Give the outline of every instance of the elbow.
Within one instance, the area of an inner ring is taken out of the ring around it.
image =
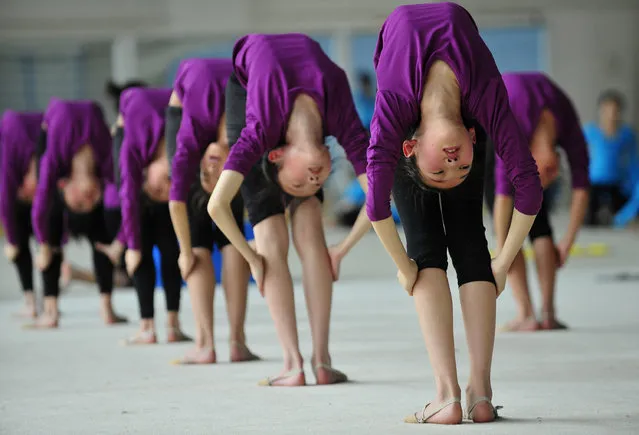
[[[207,211],[212,220],[217,223],[217,221],[224,206],[225,206],[224,202],[220,200],[220,198],[212,194],[208,202],[207,207]]]

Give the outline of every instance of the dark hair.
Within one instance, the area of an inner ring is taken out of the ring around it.
[[[368,72],[361,71],[358,75],[358,80],[361,86],[366,87],[367,87],[371,86],[372,82],[370,75]]]
[[[406,176],[419,188],[422,190],[433,191],[437,191],[439,190],[429,186],[425,183],[420,170],[417,164],[416,157],[413,153],[411,157],[401,156],[398,166],[398,170],[402,172]],[[410,128],[404,140],[410,140],[414,139],[417,132],[417,126],[419,123]]]
[[[112,80],[107,80],[105,87],[105,91],[108,96],[114,101],[115,107],[116,112],[119,112],[119,103],[121,94],[127,89],[137,87],[148,87],[148,84],[140,80],[131,80],[126,82],[122,85],[118,85]]]
[[[270,161],[268,157],[268,151],[262,158],[261,165],[261,169],[265,178],[267,182],[278,187],[283,190],[279,182],[278,175],[280,168],[278,164]],[[335,159],[331,154],[331,174],[332,174],[334,166]],[[272,151],[286,145],[282,144],[272,149]]]
[[[448,189],[441,189],[435,188],[426,184],[417,163],[415,154],[409,157],[401,156],[398,166],[398,170],[413,181],[416,186],[423,190],[438,192]],[[475,131],[477,143],[485,143],[487,139],[487,135],[481,126],[474,120],[462,114],[462,120],[465,128],[469,130],[475,127]],[[415,138],[420,121],[418,121],[414,126],[410,128],[404,140],[411,140]]]
[[[268,157],[268,152],[262,157],[261,168],[263,173],[265,177],[268,182],[276,185],[279,187],[281,187],[278,180],[279,167],[277,163],[271,162]],[[275,148],[276,150],[279,146]]]
[[[625,100],[623,96],[619,91],[613,89],[609,89],[604,91],[599,95],[598,100],[598,105],[601,106],[602,104],[611,102],[617,105],[620,110],[623,110],[625,106]]]

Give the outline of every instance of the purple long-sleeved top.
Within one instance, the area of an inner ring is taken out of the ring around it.
[[[68,101],[52,98],[45,112],[44,118],[47,128],[47,140],[46,149],[41,159],[39,178],[32,209],[32,222],[35,235],[39,243],[48,243],[48,213],[53,196],[56,192],[58,180],[70,175],[72,160],[75,154],[84,146],[88,144],[92,147],[97,167],[96,172],[104,189],[104,206],[108,208],[118,207],[119,203],[113,177],[113,167],[112,140],[100,106],[91,101]]]
[[[0,215],[8,242],[15,245],[17,241],[17,229],[15,211],[18,190],[22,183],[28,171],[32,160],[34,156],[43,118],[43,113],[22,113],[9,110],[4,113],[1,123],[2,136],[0,138],[1,171],[0,176]]]
[[[182,119],[177,137],[176,151],[173,158],[171,179],[170,200],[186,202],[191,185],[196,179],[199,172],[198,166],[202,156],[208,145],[212,142],[218,140],[218,130],[220,121],[225,111],[225,90],[226,84],[232,72],[232,63],[230,59],[187,59],[180,64],[173,88],[182,103]]]
[[[382,220],[391,216],[390,199],[396,166],[402,153],[402,144],[409,131],[419,123],[420,108],[426,77],[431,66],[437,60],[445,62],[453,71],[460,87],[462,112],[476,120],[494,141],[496,153],[504,160],[509,180],[515,185],[515,206],[522,214],[533,215],[539,211],[542,199],[542,189],[536,166],[524,137],[509,106],[506,89],[491,53],[481,38],[473,18],[465,9],[453,2],[399,6],[389,15],[380,32],[374,57],[374,62],[378,83],[375,110],[371,125],[371,139],[368,151],[368,180],[367,213],[372,221]]]
[[[132,88],[123,92],[120,98],[120,112],[124,121],[124,136],[119,158],[121,181],[119,194],[122,213],[122,230],[125,242],[129,249],[136,250],[141,249],[140,228],[140,206],[139,201],[143,180],[143,171],[154,159],[158,150],[158,146],[164,135],[165,119],[165,111],[172,93],[170,89]]]
[[[511,109],[530,147],[534,133],[544,109],[550,110],[555,120],[558,145],[564,149],[570,166],[573,188],[589,188],[589,159],[587,143],[584,137],[578,115],[569,97],[548,77],[544,73],[533,72],[529,73],[510,73],[502,75],[508,94]],[[495,188],[497,194],[512,196],[512,187],[508,179],[504,162],[497,156],[495,168]]]
[[[357,114],[345,72],[329,59],[317,42],[303,34],[264,35],[254,34],[243,37],[236,42],[233,52],[234,71],[240,84],[247,89],[246,125],[236,143],[232,146],[224,168],[246,175],[266,152],[282,144],[296,97],[304,93],[313,98],[322,117],[324,136],[334,136],[343,148],[357,175],[366,172],[366,152],[368,136]]]

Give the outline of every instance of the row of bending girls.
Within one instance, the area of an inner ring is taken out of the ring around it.
[[[39,308],[34,291],[33,260],[29,244],[33,231],[31,223],[31,207],[37,183],[37,167],[38,159],[36,152],[44,113],[32,112],[18,112],[7,109],[0,122],[0,163],[1,167],[0,180],[0,218],[3,224],[6,240],[4,251],[8,260],[14,263],[23,292],[24,306],[16,316],[31,319],[36,318]],[[77,267],[64,261],[61,266],[59,287],[61,292],[73,281],[95,282],[95,275],[91,272]],[[122,286],[127,284],[120,276],[115,275],[114,280]],[[45,280],[45,284],[51,284],[51,280]]]
[[[464,415],[476,423],[496,420],[491,381],[497,297],[518,272],[516,260],[542,206],[543,188],[557,175],[554,148],[558,141],[567,152],[573,171],[573,212],[569,229],[555,256],[556,266],[564,263],[581,223],[587,182],[582,173],[589,162],[576,131],[578,120],[566,98],[545,76],[529,75],[502,76],[469,13],[456,3],[398,6],[382,26],[374,58],[378,89],[370,139],[357,116],[346,76],[311,38],[300,34],[244,36],[235,43],[232,60],[194,59],[181,63],[173,90],[136,88],[123,93],[114,141],[118,163],[115,178],[110,151],[105,154],[100,127],[88,128],[98,109],[85,102],[61,103],[75,128],[63,130],[50,113],[44,120],[48,135],[33,212],[34,230],[41,244],[39,263],[44,270],[60,259],[59,238],[43,231],[44,198],[51,198],[57,179],[63,194],[57,206],[100,229],[108,227],[102,210],[117,182],[122,206],[122,229],[88,236],[108,248],[93,251],[102,268],[116,261],[126,244],[125,263],[137,289],[142,320],[140,331],[127,344],[155,344],[152,245],[156,243],[167,260],[162,265],[169,318],[169,341],[188,340],[178,327],[179,275],[188,282],[196,325],[195,346],[179,363],[200,364],[216,362],[213,328],[213,295],[216,282],[210,253],[215,243],[222,252],[224,285],[231,328],[231,358],[234,362],[258,359],[247,347],[244,329],[249,271],[271,312],[284,357],[283,371],[258,383],[265,386],[301,386],[307,384],[297,331],[293,286],[288,264],[289,238],[286,213],[290,216],[293,243],[302,262],[304,287],[313,343],[312,368],[317,384],[345,383],[347,376],[333,366],[328,344],[333,282],[338,279],[341,260],[370,228],[370,222],[397,267],[399,283],[414,300],[436,384],[436,398],[404,420],[410,423],[458,424]],[[322,224],[322,185],[330,174],[331,160],[324,138],[334,136],[344,148],[368,200],[348,236],[336,246],[327,247]],[[448,252],[457,274],[471,365],[463,413],[455,357],[451,292],[446,273]],[[498,255],[491,260],[482,217],[483,189],[490,141],[494,148],[499,188],[495,215],[498,239]],[[406,234],[407,248],[402,245],[389,209],[392,193]],[[243,233],[244,206],[255,231],[255,245],[248,244]],[[551,304],[543,305],[548,327],[560,327]],[[103,312],[106,321],[119,319],[112,311],[105,284]],[[57,324],[57,306],[53,304],[40,324]],[[554,246],[551,237],[544,247],[544,262]],[[175,233],[166,230],[168,212]],[[49,212],[53,223],[59,213]]]

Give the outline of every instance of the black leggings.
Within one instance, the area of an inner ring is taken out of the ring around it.
[[[446,271],[448,266],[447,250],[449,252],[456,272],[459,286],[472,282],[494,282],[489,251],[483,223],[483,198],[485,159],[486,151],[484,142],[480,141],[474,148],[473,164],[469,176],[457,187],[447,190],[426,189],[418,184],[406,174],[404,162],[400,162],[396,171],[393,189],[393,197],[406,235],[408,256],[416,262],[419,270],[430,268],[438,268]]]
[[[154,245],[158,246],[161,256],[161,274],[163,282],[167,311],[172,312],[178,312],[180,305],[180,297],[182,281],[178,265],[179,247],[170,216],[168,204],[155,202],[142,194],[141,201],[142,205],[140,218],[141,246],[141,262],[133,276],[133,281],[138,297],[141,319],[152,319],[154,315],[154,298],[156,283],[156,269],[153,254]]]
[[[16,242],[18,250],[18,254],[13,262],[16,268],[23,292],[34,290],[33,277],[33,261],[29,243],[31,237],[33,233],[31,222],[31,204],[17,201],[14,209],[16,226]]]
[[[45,296],[59,296],[59,286],[60,266],[62,261],[61,246],[61,241],[65,226],[64,221],[66,216],[70,235],[75,238],[86,236],[91,246],[95,275],[101,294],[111,294],[113,287],[113,274],[114,266],[106,255],[96,249],[95,243],[109,244],[113,241],[119,229],[120,214],[119,209],[113,209],[105,210],[102,202],[89,213],[72,213],[66,210],[61,199],[57,199],[60,205],[51,211],[49,221],[49,243],[52,249],[57,250],[51,265],[44,271],[45,289]],[[59,265],[54,267],[57,261]]]
[[[617,185],[592,185],[590,189],[589,204],[585,221],[586,225],[601,225],[606,223],[601,221],[598,215],[602,209],[607,205],[610,209],[611,213],[615,214],[622,209],[627,199],[621,192],[621,191]]]
[[[212,222],[210,217],[206,208],[209,196],[201,187],[199,183],[195,183],[192,187],[189,194],[188,213],[192,247],[195,248],[203,248],[213,252],[214,245],[216,245],[220,252],[231,243],[221,230]],[[244,231],[244,203],[241,195],[238,193],[231,203],[231,209],[237,225],[243,233]]]

